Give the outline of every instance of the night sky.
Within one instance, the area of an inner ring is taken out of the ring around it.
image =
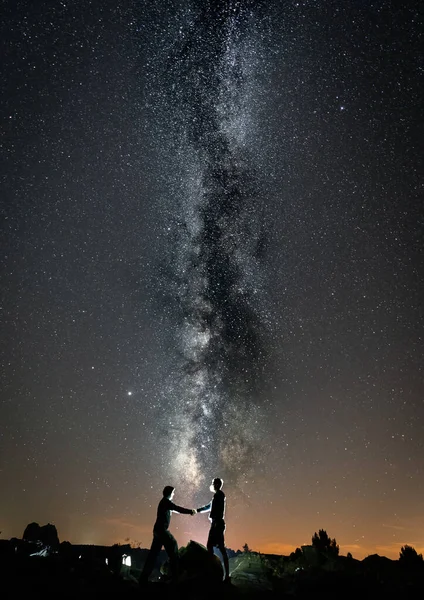
[[[222,476],[227,497],[227,547],[288,554],[322,528],[357,559],[376,552],[395,559],[404,543],[424,552],[423,210],[423,5],[419,2],[362,1],[146,0],[85,0],[45,2],[7,0],[1,4],[1,268],[0,537],[21,537],[28,522],[55,523],[60,539],[76,543],[111,544],[128,539],[149,547],[157,503],[166,484],[176,486],[175,503],[190,507],[208,503],[210,479]],[[208,517],[173,515],[171,529],[181,546],[192,538],[206,545]]]

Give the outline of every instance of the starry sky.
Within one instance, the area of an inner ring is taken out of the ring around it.
[[[60,539],[78,543],[110,544],[127,540],[149,547],[157,503],[164,485],[176,486],[175,503],[191,508],[210,501],[210,479],[222,476],[227,497],[227,547],[288,554],[322,528],[357,559],[376,552],[395,559],[404,543],[424,552],[423,243],[423,8],[419,2],[360,1],[149,0],[58,0],[54,3],[5,0],[1,28],[1,256],[0,537],[21,537],[28,522],[55,523]],[[191,538],[206,544],[207,516],[173,515],[171,528],[181,546]]]

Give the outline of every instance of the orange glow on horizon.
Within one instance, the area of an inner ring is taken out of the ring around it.
[[[315,526],[315,519],[305,520],[300,524],[296,522],[273,521],[270,515],[261,521],[251,521],[245,526],[247,519],[233,513],[227,519],[226,546],[234,551],[241,550],[246,542],[253,551],[265,554],[288,556],[299,547],[310,544],[313,533],[319,529],[321,525]],[[154,518],[154,507],[150,507],[142,519],[123,515],[91,518],[74,515],[55,521],[60,541],[68,541],[73,544],[89,544],[110,546],[117,543],[150,548]],[[355,559],[361,560],[370,555],[377,554],[397,561],[402,546],[408,545],[414,547],[419,554],[424,554],[424,537],[420,535],[422,519],[419,517],[401,521],[395,524],[385,523],[381,525],[373,521],[373,529],[369,524],[367,537],[352,536],[350,532],[329,524],[326,530],[330,536],[335,538],[340,548],[340,555],[345,556],[350,552]],[[209,523],[207,514],[191,516],[174,514],[172,518],[171,531],[176,538],[179,546],[185,546],[189,540],[194,540],[201,544],[206,545]],[[0,523],[3,539],[20,538],[29,520],[18,519],[15,523]]]

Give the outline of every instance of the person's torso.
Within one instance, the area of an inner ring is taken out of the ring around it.
[[[210,518],[213,521],[224,520],[225,514],[225,495],[222,490],[218,490],[215,494],[212,500],[212,505],[211,509]]]
[[[157,511],[157,518],[154,526],[154,530],[161,531],[168,529],[170,524],[171,516],[171,501],[167,498],[163,498],[159,503]]]

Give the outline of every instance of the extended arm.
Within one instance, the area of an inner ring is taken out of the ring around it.
[[[170,510],[182,514],[188,514],[192,515],[194,510],[181,507],[171,502],[170,505]]]
[[[209,512],[210,511],[212,506],[212,502],[211,502],[206,505],[197,509],[197,513],[205,512]]]

